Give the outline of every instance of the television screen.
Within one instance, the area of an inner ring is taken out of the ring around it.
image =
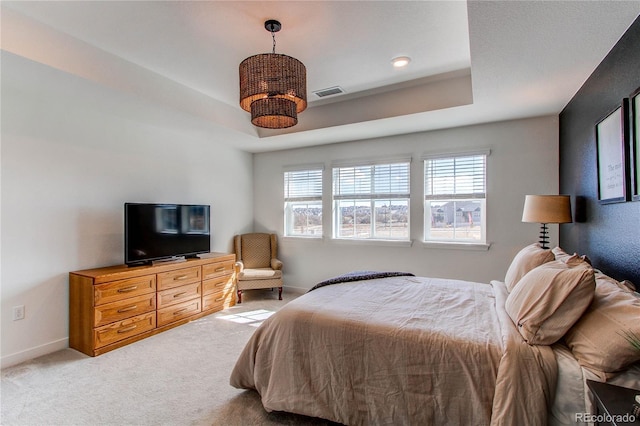
[[[210,205],[159,204],[125,203],[124,208],[125,234],[125,261],[127,265],[147,263],[156,260],[182,256],[188,257],[210,252]]]

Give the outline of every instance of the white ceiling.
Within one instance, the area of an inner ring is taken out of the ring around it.
[[[471,1],[288,1],[150,1],[2,2],[2,49],[109,87],[188,113],[241,149],[258,152],[391,135],[525,117],[559,113],[640,12],[640,1]],[[252,127],[249,115],[238,106],[238,64],[247,56],[271,51],[271,36],[263,27],[265,19],[279,19],[284,27],[276,36],[276,52],[296,57],[306,65],[309,108],[300,114],[298,126],[282,131],[267,131]],[[311,92],[338,85],[346,94],[320,100]],[[407,69],[393,69],[390,59],[403,54],[413,58]]]

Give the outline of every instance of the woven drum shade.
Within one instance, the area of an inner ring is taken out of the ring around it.
[[[297,113],[304,111],[307,107],[306,94],[306,68],[300,61],[287,55],[272,53],[253,55],[245,59],[239,66],[240,84],[240,106],[246,111],[251,112],[252,123],[259,127],[275,129],[291,127],[298,123]]]
[[[270,97],[255,100],[251,105],[251,122],[256,126],[266,128],[285,128],[293,126],[297,123],[297,115],[295,102],[285,99],[274,97]]]

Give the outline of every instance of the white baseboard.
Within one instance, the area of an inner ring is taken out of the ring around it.
[[[3,356],[0,360],[0,368],[5,368],[25,362],[44,355],[64,349],[69,347],[69,338],[64,338],[59,340],[45,344],[9,355]]]
[[[289,292],[299,294],[303,294],[309,291],[309,288],[298,287],[290,286],[283,286],[283,289]]]

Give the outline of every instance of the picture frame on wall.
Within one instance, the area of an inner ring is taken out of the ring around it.
[[[630,151],[631,167],[630,167],[632,187],[632,198],[636,201],[640,201],[640,87],[630,95],[629,105],[630,109],[630,129],[631,133],[630,138]]]
[[[596,124],[598,192],[599,202],[603,204],[622,202],[627,201],[627,156],[628,146],[627,142],[628,128],[628,99],[625,100]]]

